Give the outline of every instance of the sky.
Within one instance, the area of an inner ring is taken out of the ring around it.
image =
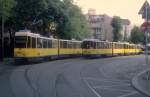
[[[138,13],[145,1],[146,0],[75,0],[76,4],[80,7],[81,7],[82,11],[85,13],[87,13],[89,8],[95,9],[97,14],[106,14],[110,16],[119,16],[124,19],[129,19],[131,21],[132,25],[140,25],[142,24],[144,20],[142,19],[141,15],[138,14]],[[147,1],[150,3],[150,0]]]

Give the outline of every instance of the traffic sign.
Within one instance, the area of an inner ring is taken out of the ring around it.
[[[150,29],[150,22],[146,21],[141,25],[141,30],[145,32],[146,31],[149,29]]]
[[[150,6],[147,0],[146,0],[139,12],[138,14],[141,14],[143,19],[150,20]]]

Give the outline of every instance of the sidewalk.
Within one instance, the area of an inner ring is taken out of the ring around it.
[[[149,96],[150,96],[150,68],[148,68],[148,69],[143,71],[143,72],[140,73],[132,79],[132,83],[135,88],[145,94]]]

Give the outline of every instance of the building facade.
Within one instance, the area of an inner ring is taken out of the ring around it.
[[[113,36],[112,31],[113,29],[111,25],[112,18],[105,14],[101,15],[97,15],[95,10],[91,9],[88,11],[88,15],[87,13],[86,17],[89,23],[91,31],[92,36],[90,37],[94,39],[105,40],[111,41],[113,40]]]
[[[122,32],[121,30],[122,37],[122,41],[127,41],[130,37],[131,33],[131,29],[132,29],[130,21],[127,19],[122,19]]]
[[[96,10],[92,9],[89,9],[88,14],[87,12],[86,17],[89,23],[91,31],[91,38],[95,39],[104,40],[113,41],[113,27],[111,25],[112,17],[109,16],[105,14],[99,15],[96,14]],[[130,21],[127,19],[122,19],[122,29],[121,33],[122,37],[121,41],[127,41],[129,39],[131,32],[131,27],[132,29]]]

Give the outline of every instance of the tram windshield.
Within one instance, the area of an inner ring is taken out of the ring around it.
[[[26,48],[27,37],[23,36],[16,36],[15,39],[15,47],[18,48]]]

